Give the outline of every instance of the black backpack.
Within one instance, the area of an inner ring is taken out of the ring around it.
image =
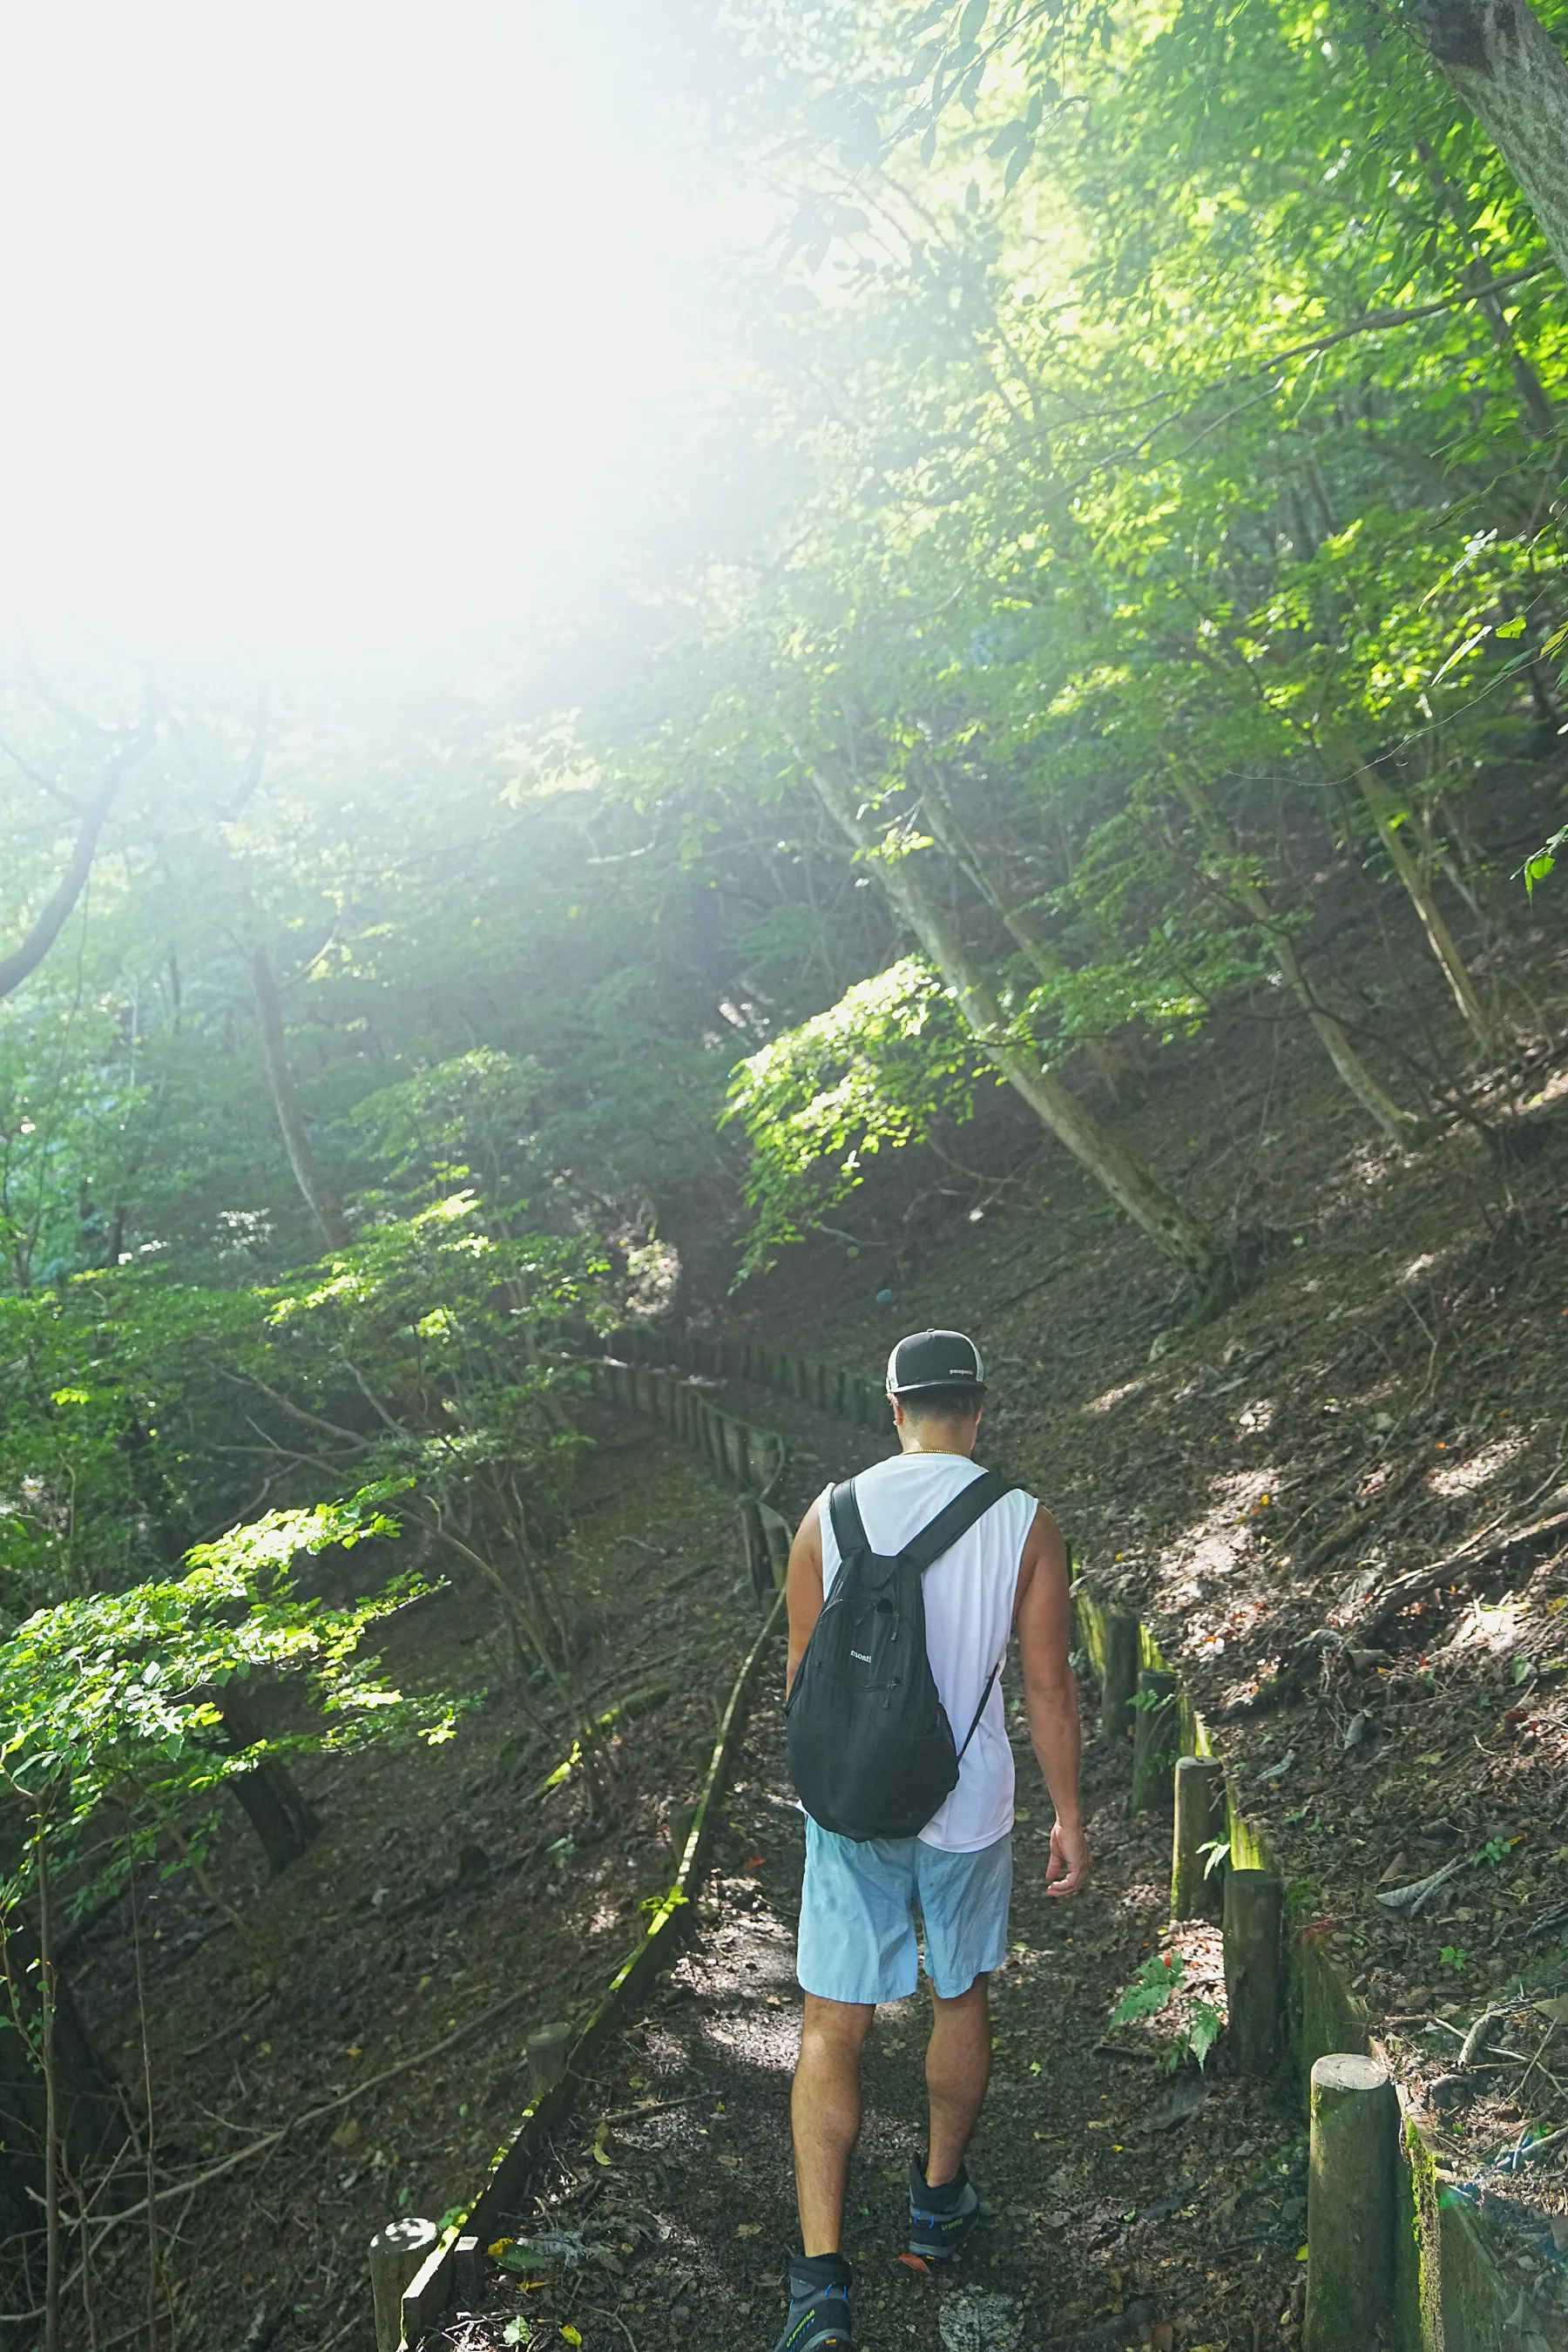
[[[962,1748],[957,1746],[928,1660],[923,1573],[1014,1486],[993,1472],[982,1472],[894,1557],[878,1555],[869,1549],[852,1480],[834,1486],[829,1507],[842,1563],[799,1665],[786,1711],[791,1769],[805,1811],[825,1829],[858,1842],[913,1837],[930,1822],[958,1782],[960,1759],[973,1736],[1002,1664],[994,1667]]]

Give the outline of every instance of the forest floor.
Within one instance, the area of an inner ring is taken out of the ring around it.
[[[952,2275],[934,2276],[906,2258],[908,2163],[922,2146],[925,1994],[879,2009],[864,2065],[865,2121],[851,2180],[846,2249],[856,2262],[858,2317],[868,2352],[1090,2352],[1127,2347],[1276,2347],[1300,2305],[1298,2252],[1305,2231],[1305,2140],[1291,2090],[1162,2065],[1173,2019],[1101,2042],[1111,1998],[1156,1948],[1184,1950],[1188,1987],[1223,2005],[1217,1934],[1198,1925],[1168,1930],[1169,1832],[1127,1819],[1125,1759],[1091,1748],[1085,1786],[1098,1876],[1083,1897],[1061,1903],[1044,1891],[1050,1820],[1024,1738],[1012,1952],[993,1985],[996,2073],[970,2159],[987,2218]],[[769,2352],[783,2324],[784,2264],[796,2241],[790,2166],[789,2092],[800,2017],[793,1957],[805,1840],[790,1789],[777,1696],[755,1707],[727,1806],[725,1830],[689,1948],[647,2011],[610,2045],[508,2234],[553,2253],[531,2284],[496,2273],[483,2309],[453,2316],[443,2335],[453,2352],[557,2343],[574,2326],[586,2347]]]
[[[68,2298],[68,2341],[101,2351],[152,2314],[153,2343],[219,2352],[315,2352],[371,2343],[366,2252],[372,2232],[403,2213],[437,2218],[469,2196],[527,2101],[525,2046],[533,2028],[585,2013],[642,1931],[641,1906],[673,1878],[669,1809],[695,1803],[730,1687],[755,1635],[756,1603],[743,1578],[733,1505],[693,1462],[639,1424],[603,1422],[584,1473],[564,1575],[591,1640],[578,1662],[595,1713],[634,1694],[665,1696],[615,1728],[606,1799],[595,1813],[581,1772],[538,1801],[530,1794],[573,1746],[559,1707],[509,1678],[475,1596],[447,1589],[384,1627],[383,1656],[395,1683],[484,1695],[447,1744],[301,1761],[297,1773],[325,1826],[305,1858],[268,1884],[254,1840],[226,1806],[208,1872],[215,1894],[244,1921],[238,1928],[183,1874],[115,1906],[81,1937],[68,1963],[79,2005],[141,2112],[143,2067],[150,2080],[160,2219],[173,2229],[150,2278],[144,2217],[110,2215],[138,2201],[124,2178],[99,2205],[84,2305],[79,2247]]]

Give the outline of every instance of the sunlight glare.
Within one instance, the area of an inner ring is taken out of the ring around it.
[[[689,262],[703,232],[637,76],[641,48],[614,3],[584,20],[519,6],[216,10],[172,0],[154,11],[86,7],[8,14],[3,51],[11,101],[0,178],[10,230],[0,268],[9,359],[0,396],[0,620],[37,632],[97,627],[129,644],[359,646],[511,617],[643,517],[671,418],[696,378],[701,308]]]

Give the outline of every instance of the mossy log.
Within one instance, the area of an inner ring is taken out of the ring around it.
[[[1236,2073],[1257,2078],[1270,2074],[1278,2058],[1284,1987],[1283,1885],[1277,1874],[1255,1869],[1230,1870],[1226,1876],[1223,1898],[1223,1939],[1228,2020],[1228,2049]]]
[[[1224,1767],[1215,1759],[1184,1756],[1175,1765],[1172,1889],[1172,1912],[1173,1918],[1218,1918],[1223,1900],[1223,1878],[1219,1868],[1210,1872],[1211,1848],[1226,1832],[1226,1801]]]
[[[1131,1804],[1132,1812],[1155,1811],[1168,1816],[1172,1809],[1174,1769],[1179,1752],[1180,1726],[1177,1677],[1164,1669],[1142,1668],[1137,1681]]]
[[[1101,1740],[1115,1741],[1131,1736],[1134,1718],[1131,1702],[1136,1690],[1142,1658],[1142,1633],[1138,1618],[1126,1612],[1110,1612],[1105,1620],[1103,1668],[1100,1730]]]
[[[1309,2263],[1302,2352],[1376,2352],[1394,2301],[1397,2099],[1387,2069],[1374,2059],[1345,2053],[1319,2057],[1311,2070],[1308,2225]]]

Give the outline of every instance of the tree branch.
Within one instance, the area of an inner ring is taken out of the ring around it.
[[[151,711],[142,720],[134,735],[109,758],[97,788],[83,814],[67,866],[57,889],[44,906],[24,940],[11,954],[0,960],[0,999],[15,992],[44,959],[80,897],[92,865],[100,835],[123,778],[152,747],[156,730]]]
[[[188,2194],[226,2176],[241,2165],[270,2150],[295,2131],[363,2098],[384,2084],[430,2061],[530,1996],[531,1988],[522,1988],[475,2015],[440,2041],[324,2102],[307,2108],[216,2164],[105,2217],[98,2225],[93,2251],[112,2230],[148,2212],[149,2209]],[[72,2215],[68,2226],[79,2227],[81,2217]]]

